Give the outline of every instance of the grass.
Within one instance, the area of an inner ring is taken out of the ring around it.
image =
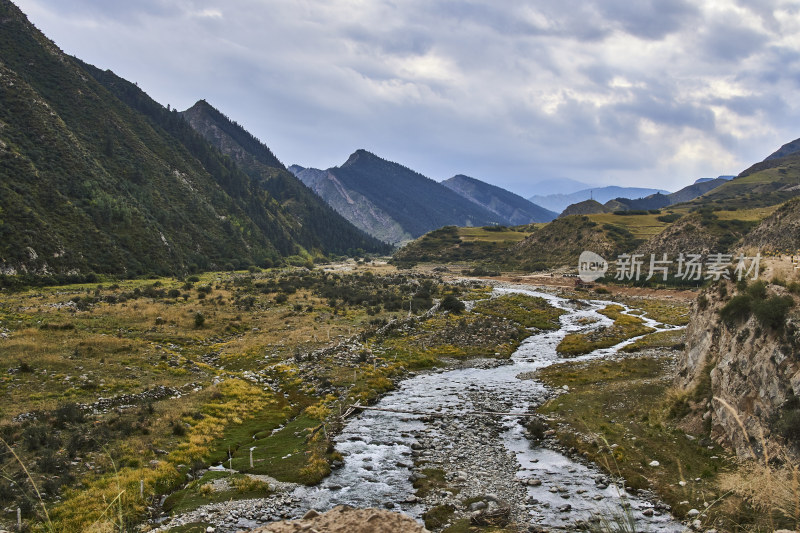
[[[564,337],[557,347],[558,353],[567,356],[575,356],[589,353],[597,349],[606,348],[616,345],[626,340],[655,331],[654,329],[644,325],[644,321],[640,318],[623,313],[624,309],[621,305],[612,304],[598,312],[610,318],[614,321],[612,326],[591,331],[587,333],[570,333]]]
[[[295,270],[201,274],[189,281],[167,278],[46,287],[17,292],[0,292],[0,329],[5,335],[0,363],[0,431],[30,469],[31,480],[39,486],[56,530],[81,532],[91,525],[135,527],[156,498],[178,491],[188,474],[233,457],[233,466],[244,473],[267,474],[283,481],[315,484],[330,471],[329,462],[337,457],[328,440],[336,431],[333,414],[343,406],[356,401],[372,403],[410,369],[444,365],[446,360],[481,356],[507,357],[529,332],[505,317],[466,312],[458,316],[438,314],[430,319],[408,318],[409,295],[415,295],[415,315],[426,312],[434,299],[452,293],[466,297],[486,297],[489,290],[476,284],[470,287],[449,287],[426,275],[397,274],[394,268],[351,264],[349,273]],[[6,461],[0,478],[0,504],[4,510],[22,506],[25,521],[39,528],[35,507],[21,490],[22,469]],[[75,405],[126,394],[134,395],[122,402],[133,406],[96,414]],[[353,354],[343,347],[311,358],[311,352],[353,338],[360,348]],[[182,509],[200,502],[202,484],[175,508]],[[144,394],[156,386],[170,387],[167,396],[152,399]],[[37,421],[17,421],[15,416],[36,411]],[[236,489],[223,497],[238,498],[249,491]],[[253,469],[249,467],[249,446],[256,446]],[[14,513],[3,512],[0,522],[14,522]],[[205,318],[201,327],[194,322],[197,312]],[[139,482],[144,481],[144,498],[139,497]],[[394,325],[379,334],[379,328],[393,321]]]
[[[559,317],[566,312],[552,306],[543,298],[517,294],[511,294],[478,302],[474,308],[475,312],[491,316],[508,318],[517,322],[527,328],[535,328],[545,330],[554,330],[560,327]]]
[[[620,351],[627,352],[636,352],[644,349],[659,348],[667,348],[674,349],[677,347],[681,347],[685,332],[681,329],[676,330],[658,331],[645,336],[623,347]]]
[[[518,231],[514,228],[509,228],[503,231],[492,231],[482,227],[458,227],[458,236],[464,242],[475,242],[498,243],[506,244],[519,242],[525,239],[531,233],[528,231]]]
[[[239,499],[263,497],[270,493],[268,484],[243,474],[233,474],[226,472],[218,472],[208,471],[200,478],[189,483],[185,488],[175,492],[165,501],[164,506],[165,510],[175,513],[187,512],[207,504],[228,501],[232,499]],[[223,480],[217,485],[221,488],[215,488],[214,480]]]
[[[657,220],[660,215],[655,214],[620,216],[609,213],[597,214],[588,215],[591,220],[599,224],[610,224],[623,227],[632,233],[636,239],[647,239],[659,233],[670,224]]]
[[[540,412],[549,417],[562,443],[576,448],[613,475],[620,473],[630,487],[652,490],[672,507],[675,515],[682,518],[690,508],[704,509],[724,495],[717,485],[721,474],[733,468],[733,463],[722,450],[706,439],[693,440],[671,425],[669,416],[672,360],[668,357],[631,357],[623,359],[558,364],[539,371],[539,378],[552,387],[569,386],[569,392],[551,400],[540,408]],[[708,512],[708,523],[718,520],[724,525],[731,526],[720,507],[712,506]],[[661,466],[649,466],[655,459]]]
[[[678,300],[665,300],[654,298],[622,298],[622,301],[628,306],[643,312],[645,316],[662,323],[677,326],[683,326],[688,324],[690,315],[690,302]]]
[[[715,211],[714,213],[718,218],[720,220],[733,220],[756,221],[760,221],[772,214],[781,204],[777,204],[772,206],[760,207],[748,209],[726,210]]]

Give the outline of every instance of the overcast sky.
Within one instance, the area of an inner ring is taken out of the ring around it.
[[[534,181],[568,177],[585,182],[677,189],[698,178],[737,173],[800,135],[800,3],[764,0],[536,0],[439,1],[435,0],[15,0],[33,23],[66,52],[139,84],[154,99],[182,110],[203,98],[265,142],[283,163],[325,168],[342,164],[355,149],[364,148],[440,181],[460,172],[529,196],[537,192]]]

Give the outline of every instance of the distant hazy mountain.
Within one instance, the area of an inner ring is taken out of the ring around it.
[[[649,195],[643,198],[633,199],[619,197],[608,201],[604,204],[591,200],[586,200],[570,205],[561,213],[560,217],[572,214],[589,214],[607,212],[634,210],[649,210],[660,209],[678,203],[690,201],[723,184],[728,180],[721,177],[713,180],[700,180],[674,193],[668,194],[657,193]]]
[[[343,165],[325,170],[307,169],[294,165],[290,169],[297,177],[318,194],[332,207],[355,225],[369,234],[392,243],[405,241],[446,225],[475,226],[507,223],[502,217],[452,191],[443,185],[399,164],[387,161],[365,150],[356,150]]]
[[[668,194],[668,191],[655,189],[612,186],[601,187],[581,190],[568,194],[551,194],[543,196],[538,195],[530,197],[529,200],[535,204],[556,212],[563,212],[569,205],[586,200],[593,199],[601,203],[617,198],[625,198],[636,199],[645,197],[658,192]]]
[[[534,182],[529,185],[529,190],[534,190],[537,196],[544,196],[556,194],[570,194],[581,190],[593,188],[593,186],[600,187],[599,185],[595,185],[567,178],[553,178]]]
[[[519,196],[504,189],[464,175],[457,175],[440,183],[465,198],[478,204],[494,213],[510,225],[521,225],[536,222],[548,222],[554,219],[557,213],[545,209]]]

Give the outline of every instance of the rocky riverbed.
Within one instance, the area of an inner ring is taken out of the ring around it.
[[[630,494],[596,469],[546,437],[533,445],[520,416],[481,415],[477,412],[528,412],[559,391],[548,390],[536,380],[523,380],[518,377],[560,360],[554,348],[565,334],[608,325],[609,319],[595,312],[608,302],[573,302],[550,295],[506,288],[495,292],[519,291],[544,297],[569,312],[561,317],[562,329],[551,332],[537,332],[525,340],[507,364],[483,361],[475,366],[419,374],[403,382],[398,389],[382,398],[377,407],[424,414],[399,414],[395,412],[367,411],[349,421],[337,439],[337,448],[344,457],[344,464],[316,487],[275,486],[281,490],[268,498],[210,505],[175,518],[163,527],[192,522],[210,522],[222,533],[286,518],[300,518],[310,509],[325,510],[344,504],[359,507],[380,507],[399,511],[418,519],[435,518],[437,529],[460,519],[509,524],[520,531],[573,530],[600,515],[619,514],[627,504],[643,529],[651,531],[676,532],[685,529],[670,518],[667,508],[652,501],[651,494]],[[588,358],[615,355],[619,347],[611,347],[581,357]]]

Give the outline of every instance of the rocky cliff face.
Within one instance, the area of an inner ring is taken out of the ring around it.
[[[776,312],[780,298],[789,298],[786,288],[769,284],[762,293],[750,296],[754,288],[739,290],[730,282],[705,290],[695,303],[686,336],[686,348],[679,362],[675,385],[685,392],[683,407],[688,414],[683,422],[687,430],[699,433],[710,430],[711,438],[734,449],[740,456],[761,455],[764,443],[771,447],[786,444],[788,432],[783,428],[796,404],[795,396],[800,396],[800,323],[794,310],[781,317]],[[771,321],[770,316],[779,317]]]

